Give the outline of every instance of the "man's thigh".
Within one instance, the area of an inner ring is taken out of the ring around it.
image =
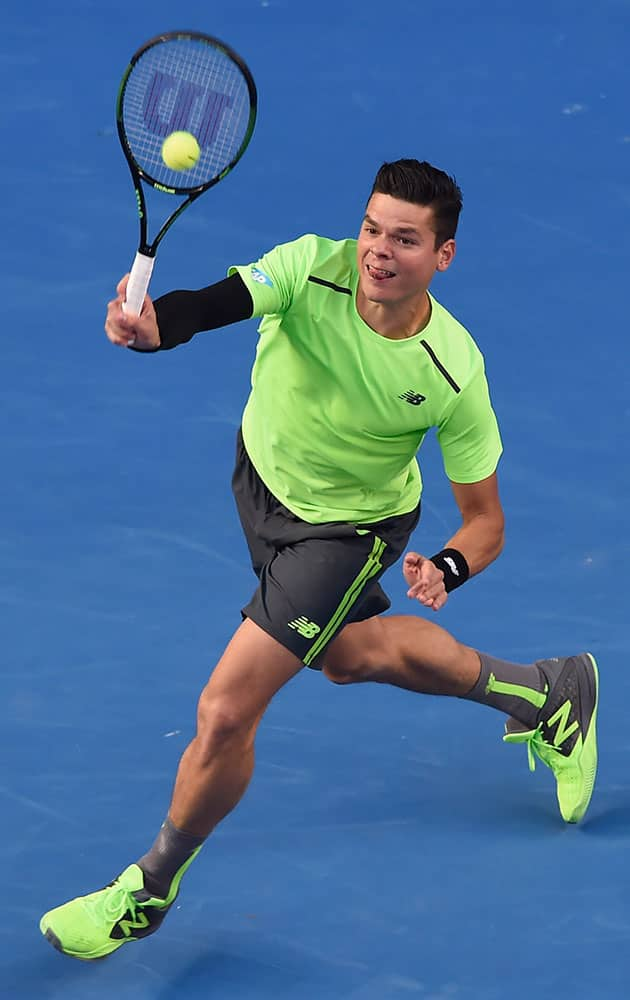
[[[228,644],[211,675],[202,697],[224,705],[229,717],[249,718],[253,719],[259,716],[275,693],[304,667],[299,659],[251,620],[246,619],[241,624]]]

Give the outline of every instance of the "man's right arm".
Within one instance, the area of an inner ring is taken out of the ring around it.
[[[123,278],[117,287],[117,297],[108,304],[105,330],[110,342],[143,353],[170,349],[191,339],[196,333],[221,327],[252,317],[254,306],[251,294],[239,274],[234,274],[229,277],[197,291],[179,290],[168,293],[153,302],[147,294],[140,317],[126,315],[122,309],[128,277]]]

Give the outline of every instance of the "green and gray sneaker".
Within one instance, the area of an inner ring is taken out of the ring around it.
[[[536,661],[547,681],[549,694],[539,714],[539,722],[535,729],[528,729],[512,717],[506,723],[504,741],[508,743],[527,743],[530,770],[534,771],[536,756],[553,771],[557,784],[557,797],[562,817],[568,823],[577,823],[583,818],[590,803],[597,770],[597,751],[596,722],[598,703],[598,671],[595,658],[587,652],[573,657]]]
[[[196,854],[197,849],[175,876],[166,899],[153,897],[144,887],[144,873],[137,864],[131,864],[108,886],[98,891],[74,899],[46,913],[40,921],[40,930],[54,947],[65,954],[78,959],[91,960],[104,958],[126,943],[143,938],[157,930],[177,896],[181,878]]]

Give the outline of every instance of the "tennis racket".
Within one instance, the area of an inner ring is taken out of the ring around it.
[[[198,32],[175,31],[159,35],[146,43],[134,54],[123,76],[118,93],[116,111],[118,134],[134,183],[140,230],[139,246],[132,266],[123,308],[128,314],[139,315],[150,280],[157,249],[164,236],[184,210],[205,191],[223,179],[242,157],[252,136],[256,120],[257,94],[253,78],[244,61],[227,45],[215,38]],[[185,131],[195,136],[200,150],[199,158],[193,166],[186,170],[171,169],[162,158],[162,145],[168,136],[177,131]],[[143,182],[162,193],[184,197],[161,227],[152,242],[148,241],[147,211]]]

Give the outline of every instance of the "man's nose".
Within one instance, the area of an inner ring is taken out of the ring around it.
[[[371,248],[373,254],[378,257],[389,256],[391,255],[391,248],[388,239],[382,235],[380,235],[375,237],[372,243]]]

